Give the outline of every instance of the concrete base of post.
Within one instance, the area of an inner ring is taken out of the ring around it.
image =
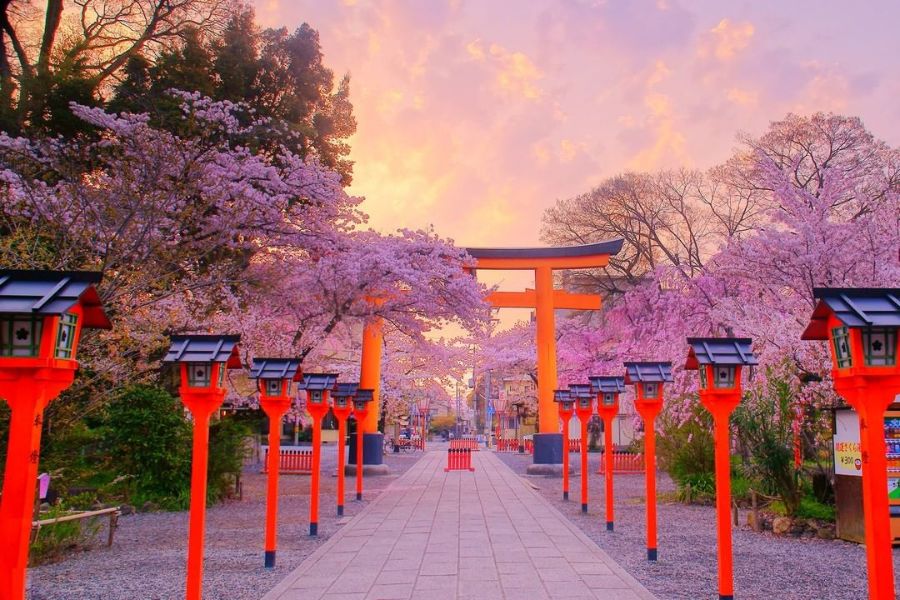
[[[264,567],[271,570],[275,568],[276,551],[265,551],[264,558]]]
[[[384,434],[379,432],[369,433],[363,432],[363,463],[364,467],[371,465],[383,465],[383,448]],[[348,436],[348,465],[355,465],[356,461],[356,449],[357,435],[353,434]],[[369,471],[364,470],[364,474]]]
[[[391,469],[385,464],[371,465],[363,463],[363,476],[379,476],[391,474]],[[354,476],[356,473],[356,465],[345,465],[345,475],[350,476]]]

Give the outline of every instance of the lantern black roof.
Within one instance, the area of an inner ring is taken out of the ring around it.
[[[690,348],[685,368],[689,370],[696,370],[701,365],[756,365],[758,362],[752,351],[752,340],[748,338],[686,338]]]
[[[308,373],[303,375],[303,379],[298,385],[298,389],[313,390],[329,390],[334,387],[338,376],[337,374],[329,373]]]
[[[591,376],[589,379],[594,393],[621,393],[625,391],[625,378],[621,376]]]
[[[337,397],[352,397],[356,395],[358,388],[358,384],[351,382],[340,382],[342,383],[337,383],[332,391],[332,396]]]
[[[575,398],[572,393],[569,389],[558,389],[554,391],[554,402],[573,402]]]
[[[374,390],[370,389],[357,389],[356,393],[354,398],[356,402],[363,401],[368,402],[374,400]]]
[[[829,315],[833,314],[841,322],[848,327],[861,328],[875,327],[900,328],[900,288],[815,288],[813,292],[818,302],[814,310],[809,324],[800,338],[806,340],[828,340],[827,323]]]
[[[111,323],[102,308],[99,296],[94,286],[102,280],[102,273],[81,271],[19,270],[0,269],[0,314],[57,315],[65,313],[75,305],[80,303],[83,310],[82,326],[90,328],[111,329]]]
[[[229,369],[241,368],[242,366],[238,352],[239,335],[203,335],[170,335],[171,345],[167,354],[163,359],[163,363],[201,363],[224,362]]]
[[[593,397],[592,387],[590,383],[585,384],[584,383],[580,384],[569,384],[569,390],[571,394],[574,398],[578,398]]]
[[[295,381],[299,381],[302,377],[302,372],[300,368],[300,360],[287,358],[254,358],[251,365],[249,377],[253,379],[273,380],[288,379]]]
[[[632,384],[640,382],[673,382],[672,362],[626,362],[624,365],[626,370],[625,381],[626,384]]]

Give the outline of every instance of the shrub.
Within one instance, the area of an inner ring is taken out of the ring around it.
[[[764,493],[778,496],[783,504],[788,515],[795,516],[800,506],[802,494],[800,474],[794,467],[792,417],[792,392],[787,382],[770,373],[765,388],[745,399],[734,413],[734,422],[737,427],[738,438],[749,455],[749,460],[744,466],[746,473],[759,483]]]
[[[150,500],[168,509],[185,507],[190,478],[190,463],[191,431],[180,404],[164,390],[147,386],[133,386],[124,389],[109,406],[103,434],[103,444],[112,461],[111,468],[119,474],[129,476],[123,483],[127,499],[137,504]]]
[[[234,486],[234,482],[241,471],[245,454],[245,447],[244,442],[251,430],[243,423],[231,417],[226,417],[215,421],[210,424],[209,459],[208,468],[208,486],[207,495],[208,501],[214,502],[230,496]]]
[[[712,416],[699,405],[695,405],[688,419],[682,422],[673,417],[668,411],[664,411],[659,420],[660,428],[657,443],[657,454],[660,466],[670,474],[681,489],[689,484],[693,492],[714,493],[714,446]]]

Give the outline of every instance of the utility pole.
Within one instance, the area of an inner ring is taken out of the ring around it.
[[[492,391],[491,386],[491,376],[492,370],[487,368],[486,377],[486,389],[484,407],[484,425],[485,441],[486,447],[490,447],[490,441],[491,421],[489,413],[489,409],[491,402]]]

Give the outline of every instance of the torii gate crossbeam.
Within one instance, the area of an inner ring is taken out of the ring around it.
[[[523,292],[492,292],[487,299],[495,308],[535,308],[536,324],[539,434],[535,436],[534,464],[560,464],[562,451],[557,412],[553,403],[553,391],[557,386],[556,344],[554,309],[599,310],[603,302],[599,295],[571,293],[553,288],[553,270],[600,268],[607,266],[611,255],[617,254],[622,249],[623,239],[570,247],[531,248],[467,248],[468,253],[476,260],[476,269],[493,270],[533,270],[536,289],[527,289]]]

